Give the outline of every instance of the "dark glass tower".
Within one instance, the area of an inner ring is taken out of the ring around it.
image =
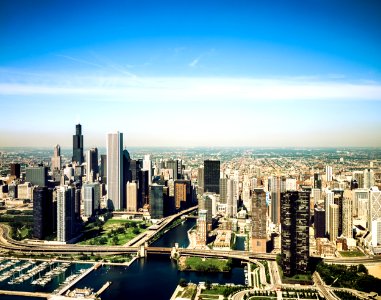
[[[205,160],[204,163],[204,192],[219,193],[220,167],[220,161],[218,160]]]
[[[81,164],[84,162],[83,151],[83,137],[82,133],[81,126],[82,125],[78,124],[76,126],[76,133],[77,134],[73,135],[73,154],[72,161],[74,162],[78,162],[76,163]]]
[[[325,237],[326,228],[325,219],[325,215],[326,213],[324,209],[320,208],[315,208],[314,211],[314,224],[315,234],[315,238],[321,238]]]
[[[52,190],[45,187],[36,187],[33,191],[33,237],[41,240],[45,238],[53,233],[53,209]]]
[[[20,168],[20,164],[18,163],[11,163],[10,167],[11,169],[11,176],[15,176],[16,178],[20,178],[21,173]]]
[[[289,277],[299,273],[306,273],[309,259],[309,221],[310,215],[309,211],[310,201],[310,192],[306,191],[288,191],[281,194],[281,264],[284,275]]]

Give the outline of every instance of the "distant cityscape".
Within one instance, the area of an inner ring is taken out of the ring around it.
[[[123,132],[107,133],[107,148],[86,148],[81,124],[76,124],[72,150],[62,150],[58,144],[50,149],[6,148],[0,150],[0,221],[9,224],[1,227],[5,241],[1,242],[3,254],[26,253],[57,252],[82,253],[78,259],[90,262],[96,260],[126,262],[158,252],[167,252],[166,248],[156,248],[148,246],[162,235],[162,230],[176,226],[192,210],[197,223],[187,233],[189,244],[185,251],[175,243],[168,248],[172,258],[202,254],[212,257],[244,257],[248,260],[258,258],[269,260],[270,280],[263,279],[261,275],[246,274],[245,285],[256,289],[256,279],[269,285],[269,290],[281,291],[284,283],[300,276],[307,282],[318,280],[310,275],[316,270],[316,260],[341,263],[348,258],[354,264],[377,262],[381,253],[381,149],[375,148],[272,149],[234,148],[145,149],[133,148],[131,152],[125,148]],[[320,292],[319,297],[330,299],[335,295],[326,285]],[[126,225],[105,230],[110,222]],[[120,254],[110,260],[108,251]],[[133,254],[124,260],[123,255],[126,251]],[[238,250],[238,239],[242,245]],[[10,235],[6,234],[9,225]]]

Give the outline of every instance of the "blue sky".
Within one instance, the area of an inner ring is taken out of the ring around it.
[[[64,146],[70,146],[75,123],[79,120],[83,126],[86,147],[105,146],[105,133],[117,130],[124,132],[126,146],[347,146],[381,146],[381,3],[376,1],[148,1],[21,1],[0,1],[0,101],[1,105],[0,146],[50,146],[58,143]]]

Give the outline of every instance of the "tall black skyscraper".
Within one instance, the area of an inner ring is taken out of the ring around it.
[[[36,187],[33,191],[33,237],[40,239],[45,239],[49,235],[53,234],[53,209],[52,190],[45,187]]]
[[[296,273],[306,273],[309,259],[309,242],[310,196],[310,192],[306,191],[288,191],[281,194],[281,265],[285,276],[292,276]]]
[[[326,229],[325,219],[325,215],[326,213],[324,209],[318,207],[314,209],[314,224],[315,234],[315,238],[321,238],[325,237]]]
[[[18,163],[11,163],[10,167],[11,169],[11,176],[15,176],[16,178],[20,178],[21,173],[20,168],[20,164]]]
[[[81,126],[82,125],[78,124],[76,126],[76,133],[77,134],[73,135],[73,154],[72,161],[74,162],[78,162],[76,163],[81,164],[84,162],[83,151],[83,138]]]
[[[220,167],[220,161],[218,160],[205,160],[204,163],[204,192],[219,193]]]

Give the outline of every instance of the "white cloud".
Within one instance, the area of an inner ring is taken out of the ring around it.
[[[35,95],[67,95],[80,97],[85,95],[92,96],[96,99],[104,99],[118,101],[142,101],[146,100],[159,101],[177,101],[181,100],[188,101],[237,101],[302,100],[381,100],[381,83],[360,81],[354,82],[325,79],[302,77],[268,78],[256,78],[178,77],[134,77],[129,74],[125,76],[108,76],[49,74],[39,74],[39,75],[24,73],[8,73],[2,69],[0,73],[0,97],[6,95],[18,95],[22,96]]]

